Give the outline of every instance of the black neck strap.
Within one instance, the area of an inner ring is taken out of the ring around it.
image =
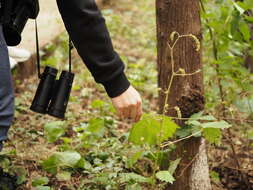
[[[37,21],[35,18],[35,24],[36,40],[36,54],[37,66],[38,78],[42,79],[41,78],[41,75],[42,77],[40,70],[40,54],[39,43],[38,28]],[[69,36],[69,72],[71,72],[72,68],[72,53],[73,45],[71,40]]]

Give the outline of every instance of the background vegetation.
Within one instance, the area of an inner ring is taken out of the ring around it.
[[[247,62],[246,58],[253,56],[252,28],[253,20],[252,14],[253,2],[249,0],[242,2],[235,2],[231,0],[202,1],[203,40],[203,56],[205,87],[206,106],[204,112],[193,115],[188,123],[188,127],[181,129],[167,117],[163,118],[165,125],[161,126],[157,120],[160,116],[155,115],[158,109],[157,102],[156,41],[155,2],[148,0],[119,0],[106,6],[103,10],[115,47],[126,64],[126,72],[132,83],[142,94],[145,114],[143,120],[133,126],[131,122],[121,120],[115,115],[115,111],[101,86],[94,83],[93,79],[78,56],[74,52],[74,69],[76,76],[71,98],[66,116],[67,120],[62,121],[56,120],[51,117],[36,114],[28,110],[37,86],[37,78],[33,77],[23,81],[16,81],[16,113],[15,124],[11,130],[7,146],[0,156],[0,164],[6,171],[18,174],[18,183],[21,189],[30,189],[35,188],[39,190],[65,189],[96,190],[104,189],[108,190],[119,189],[135,190],[144,189],[163,189],[167,183],[172,183],[179,176],[175,176],[174,172],[181,159],[171,160],[167,159],[169,154],[176,146],[175,136],[182,140],[189,137],[202,135],[209,141],[208,150],[211,177],[214,189],[240,189],[253,188],[252,142],[253,138],[253,87],[252,62]],[[67,66],[68,37],[64,33],[56,42],[48,45],[44,51],[43,64],[54,66],[63,69]],[[166,144],[166,148],[160,149],[160,140],[164,140],[168,137],[172,137]],[[165,162],[169,170],[161,170],[159,166]],[[144,136],[143,126],[147,126],[148,134]],[[157,133],[166,134],[157,140]]]

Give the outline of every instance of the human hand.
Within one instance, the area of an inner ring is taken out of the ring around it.
[[[140,95],[131,85],[125,92],[118,96],[119,97],[112,98],[112,103],[116,110],[118,114],[121,118],[127,118],[131,119],[136,122],[139,121],[142,115],[142,103]]]

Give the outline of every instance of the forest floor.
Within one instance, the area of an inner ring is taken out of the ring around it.
[[[10,132],[9,139],[3,152],[0,156],[0,165],[8,171],[19,175],[18,182],[21,190],[42,189],[89,189],[93,190],[100,189],[113,189],[116,182],[108,180],[108,176],[113,176],[116,172],[131,171],[122,164],[130,161],[125,158],[132,153],[131,146],[125,142],[128,132],[132,125],[131,121],[122,121],[117,117],[109,99],[106,95],[102,86],[96,84],[78,56],[74,51],[73,62],[73,69],[76,74],[73,88],[66,116],[67,120],[59,121],[49,116],[37,114],[29,110],[38,82],[36,75],[23,81],[16,81],[16,110],[15,123]],[[126,64],[126,71],[132,83],[140,92],[143,98],[144,112],[157,111],[157,99],[156,44],[155,7],[154,2],[147,0],[131,0],[126,2],[122,0],[121,3],[113,4],[113,10],[109,6],[103,11],[116,49]],[[224,130],[224,137],[220,146],[208,145],[208,153],[212,183],[215,190],[253,190],[253,150],[252,141],[240,136],[242,132],[240,118],[231,130],[231,139],[225,138],[228,132]],[[48,45],[44,51],[43,64],[54,66],[60,69],[67,69],[67,37],[64,33],[56,42]],[[88,171],[79,172],[79,169],[73,168],[69,170],[53,164],[52,155],[70,149],[75,150],[84,156],[89,162],[83,164],[83,168]],[[139,167],[135,167],[135,172],[148,176],[147,172],[143,170],[141,163]],[[125,187],[129,189],[138,190],[136,183]],[[144,189],[160,189],[151,186]],[[235,152],[231,151],[231,141]],[[251,120],[247,127],[252,125]],[[83,133],[84,129],[90,132]],[[127,182],[123,181],[123,187]],[[123,189],[120,185],[117,189]]]

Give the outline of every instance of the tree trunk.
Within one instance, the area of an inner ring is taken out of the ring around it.
[[[168,77],[171,77],[172,73],[171,58],[167,44],[170,34],[174,31],[178,32],[180,35],[187,34],[193,34],[201,41],[201,32],[200,9],[198,0],[156,0],[157,16],[157,28],[158,50],[158,79],[159,87],[164,90],[168,88]],[[200,138],[192,138],[181,143],[177,144],[177,148],[172,159],[180,157],[182,159],[176,174],[176,181],[174,184],[167,187],[168,190],[211,190],[205,143],[204,139]],[[190,76],[176,77],[171,87],[168,102],[169,107],[168,114],[170,116],[177,116],[177,112],[173,109],[176,105],[179,107],[182,115],[182,117],[188,117],[195,113],[204,109],[203,84],[203,80],[202,73],[198,73]],[[202,68],[201,61],[201,51],[196,53],[196,46],[191,38],[184,38],[179,40],[174,50],[175,72],[180,68],[184,69],[188,73],[192,73]],[[164,107],[165,95],[163,91],[160,91],[159,98],[160,111]],[[183,123],[179,121],[178,122],[183,128]]]

